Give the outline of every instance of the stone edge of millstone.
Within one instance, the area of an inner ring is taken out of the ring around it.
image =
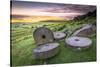
[[[37,58],[35,57],[37,56],[33,55],[35,58],[36,59],[42,59],[40,60],[45,59],[47,59],[52,57],[56,55],[59,51],[59,47],[60,45],[57,46],[57,47],[51,50],[43,52],[39,52],[42,53],[46,53],[47,52],[48,53],[53,52],[51,53],[52,55],[51,56],[40,58],[42,57],[37,57]],[[34,48],[33,50],[33,54],[34,54]],[[48,55],[50,55],[49,53]],[[54,50],[55,50],[55,51],[54,52]]]

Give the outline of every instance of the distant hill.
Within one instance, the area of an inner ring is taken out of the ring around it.
[[[68,20],[46,20],[44,21],[39,21],[42,22],[66,22]]]
[[[96,17],[96,12],[98,11],[95,10],[91,12],[88,12],[87,14],[75,17],[73,20],[81,20],[86,18],[87,17]]]
[[[65,19],[60,17],[54,16],[32,16],[20,15],[11,15],[11,21],[12,23],[15,22],[25,23],[23,22],[27,23],[26,22],[28,23],[31,22],[31,23],[43,21],[45,22],[46,20],[53,21],[51,20],[55,21],[59,21],[57,20],[61,21]]]

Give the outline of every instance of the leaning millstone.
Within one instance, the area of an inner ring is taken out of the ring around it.
[[[46,43],[48,44],[41,45],[36,48],[33,50],[33,54],[35,59],[46,59],[54,56],[58,53],[59,49],[59,44],[57,43]]]
[[[76,37],[70,37],[65,39],[66,46],[67,45],[71,47],[76,48],[79,50],[82,48],[87,48],[91,46],[92,42],[92,40],[86,37],[80,37],[74,36]]]
[[[54,39],[57,40],[61,40],[65,38],[66,36],[66,34],[62,32],[54,32]]]
[[[54,40],[53,32],[49,29],[44,27],[39,27],[41,28],[37,28],[34,32],[33,37],[34,35],[34,39],[37,45],[42,45],[46,43],[53,42]]]
[[[86,24],[88,25],[85,25],[80,29],[73,33],[72,36],[80,36],[85,37],[89,37],[94,33],[95,33],[96,28],[97,27],[91,24]]]

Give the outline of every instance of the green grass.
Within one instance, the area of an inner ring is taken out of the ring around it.
[[[66,30],[67,30],[71,33],[68,34],[70,34],[76,29],[82,26],[82,24],[84,24],[94,22],[96,21],[96,19],[92,17],[93,18],[87,18],[83,20],[63,22],[59,23],[55,22],[57,23],[40,22],[32,24],[28,25],[30,24],[23,25],[19,27],[16,27],[13,23],[12,26],[11,31],[12,29],[11,36],[11,57],[12,65],[15,66],[31,65],[40,65],[44,63],[44,60],[35,60],[35,59],[32,52],[33,52],[33,50],[36,46],[35,41],[34,43],[33,33],[36,28],[44,26],[45,27],[49,28],[53,31],[62,31],[62,32]],[[96,61],[96,35],[95,37],[96,33],[95,32],[94,36],[91,37],[92,41],[93,41],[92,46],[88,49],[81,51],[76,51],[71,48],[70,49],[67,45],[66,47],[65,44],[64,40],[59,42],[60,44],[60,49],[59,53],[55,56],[51,58],[46,60],[47,64],[51,64],[66,63],[70,63],[81,62]]]

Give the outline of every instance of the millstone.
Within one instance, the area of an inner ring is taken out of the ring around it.
[[[86,37],[90,37],[91,35],[91,34],[95,33],[95,31],[96,27],[94,25],[90,24],[91,25],[88,24],[84,26],[83,27],[72,34],[72,36],[79,36]]]
[[[47,28],[43,27],[39,27],[41,28],[37,28],[34,33],[34,40],[36,41],[37,47],[33,50],[33,54],[35,59],[46,59],[51,57],[57,54],[59,50],[59,43],[55,43],[54,40],[53,32]]]
[[[54,41],[54,37],[52,31],[47,28],[43,27],[39,27],[41,28],[37,28],[34,33],[34,35],[33,33],[34,39],[37,45],[42,45],[46,43],[53,42]]]
[[[54,39],[57,40],[61,40],[65,38],[66,36],[66,34],[62,32],[54,32]]]
[[[33,50],[35,59],[46,59],[54,56],[58,53],[59,49],[59,44],[57,43],[46,43],[48,44],[41,45],[36,48]]]
[[[74,47],[80,49],[81,48],[85,48],[91,46],[92,42],[92,40],[86,37],[68,37],[70,38],[66,38],[65,41],[68,46]]]

